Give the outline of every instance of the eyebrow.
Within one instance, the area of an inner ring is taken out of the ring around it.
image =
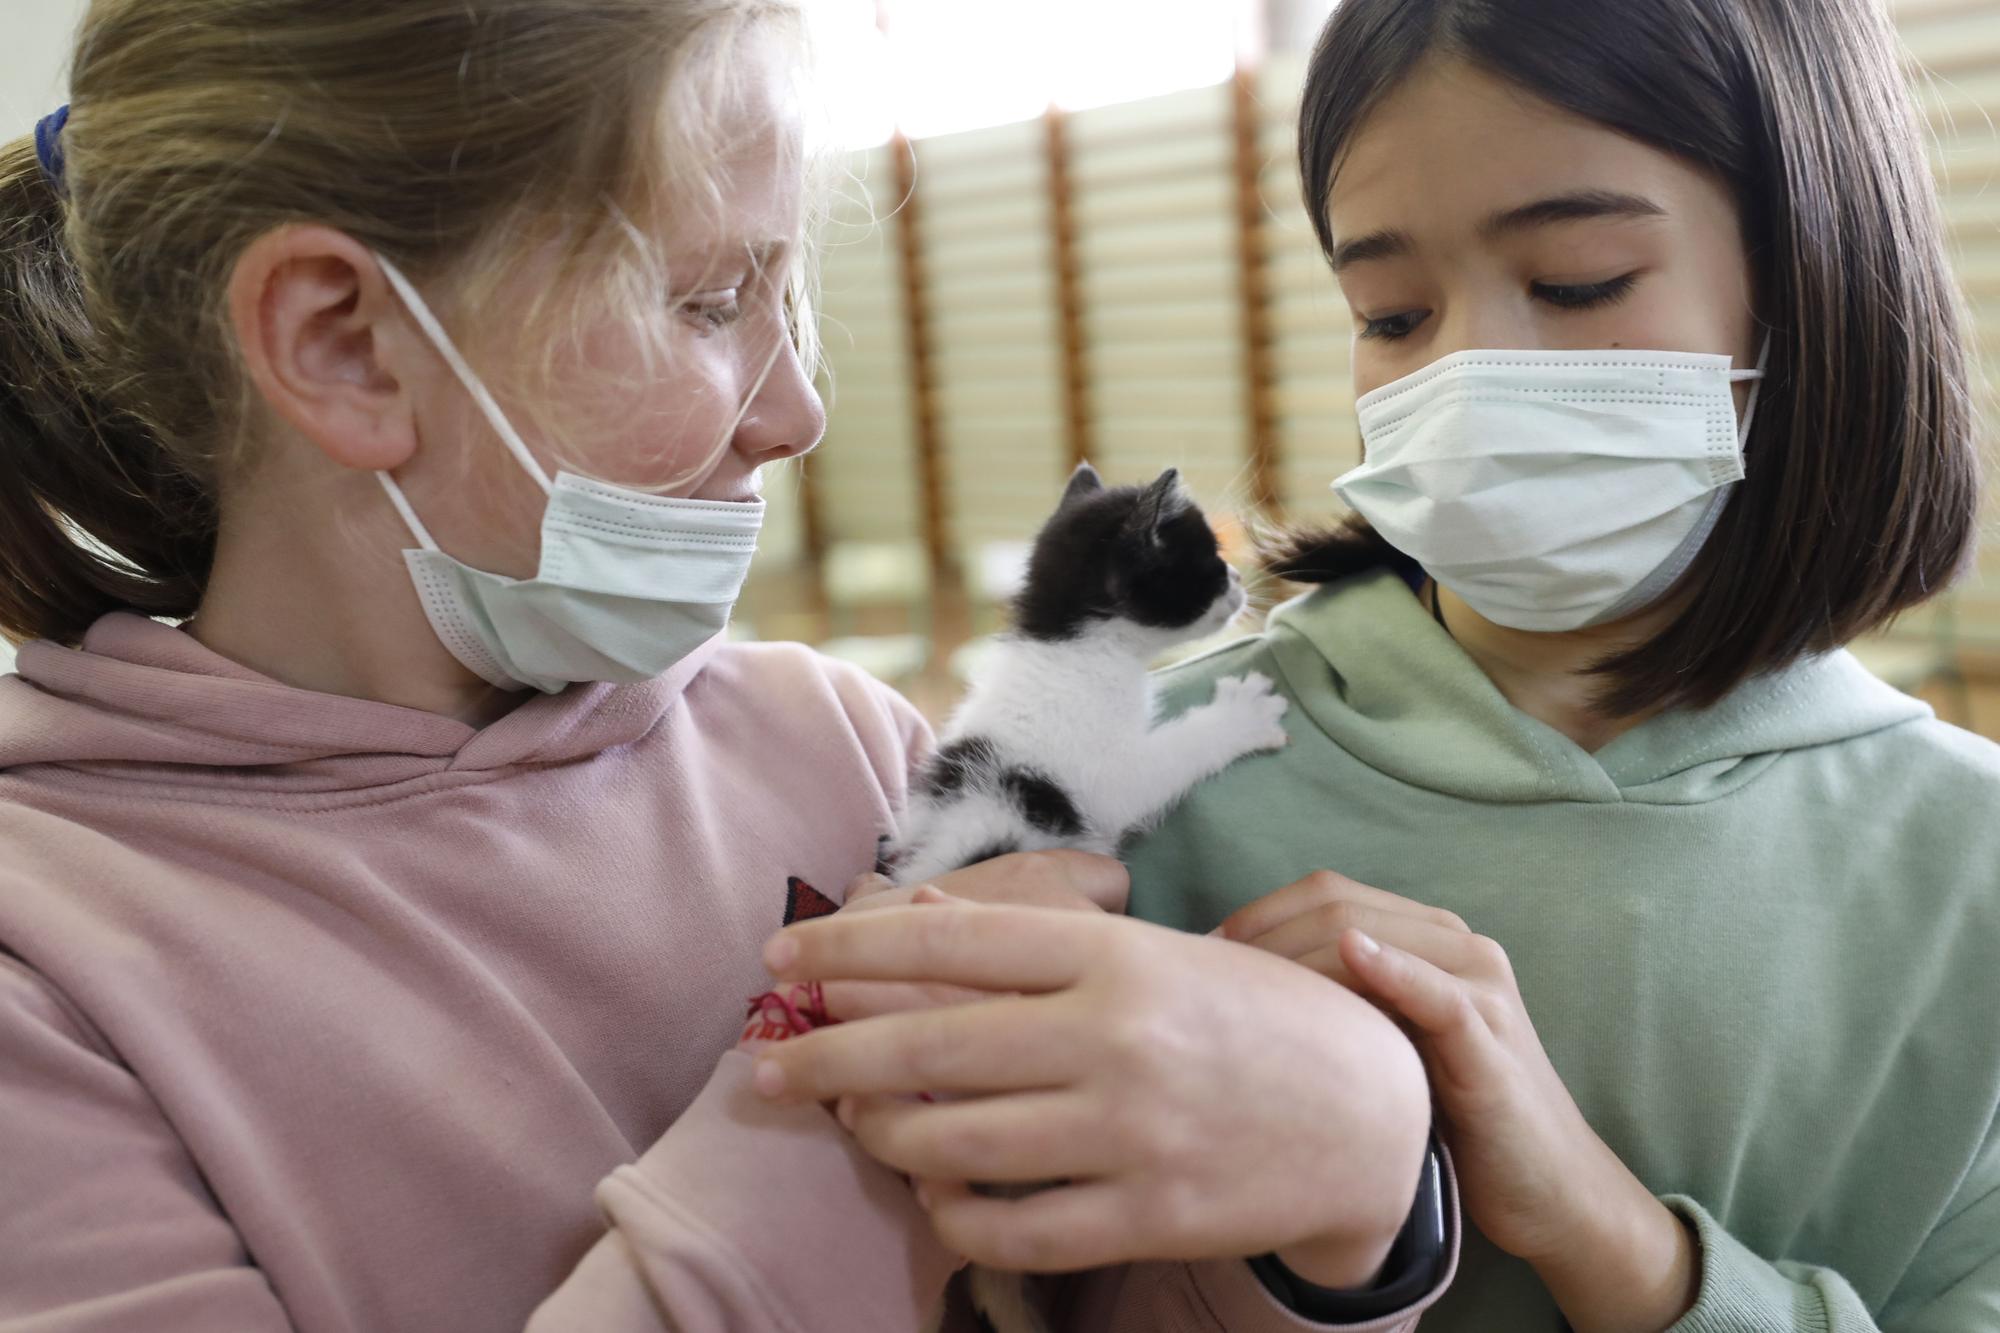
[[[760,270],[768,268],[789,255],[793,242],[783,239],[770,239],[750,242],[746,247],[746,253],[753,267]]]
[[[789,258],[794,242],[783,239],[757,239],[733,244],[720,244],[705,250],[694,250],[669,260],[669,272],[675,287],[684,293],[706,290],[700,285],[737,271],[734,265],[743,264],[752,277],[778,269]]]
[[[1555,223],[1597,219],[1640,219],[1666,217],[1666,210],[1642,196],[1612,191],[1581,190],[1539,200],[1491,214],[1478,225],[1478,234],[1485,239]],[[1336,245],[1329,260],[1336,274],[1353,264],[1407,255],[1415,246],[1409,232],[1385,228]]]

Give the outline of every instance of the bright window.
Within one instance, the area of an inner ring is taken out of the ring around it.
[[[1237,61],[1245,0],[880,0],[865,0],[813,0],[835,137],[853,148],[883,142],[898,125],[915,138],[1033,118],[1052,106],[1081,109],[1217,83],[1228,78]]]

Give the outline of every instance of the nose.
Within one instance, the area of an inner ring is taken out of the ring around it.
[[[734,449],[760,465],[796,457],[812,450],[823,437],[826,421],[823,403],[806,373],[796,349],[787,336],[780,345],[776,357],[751,400],[733,439]]]
[[[1483,349],[1540,350],[1543,345],[1543,331],[1529,313],[1514,302],[1473,297],[1460,300],[1444,319],[1438,338],[1430,349],[1435,359],[1461,351]]]

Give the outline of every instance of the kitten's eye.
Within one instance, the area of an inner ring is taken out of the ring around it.
[[[1360,336],[1367,339],[1393,341],[1407,337],[1428,317],[1429,311],[1417,310],[1376,317],[1361,317]]]
[[[1531,290],[1537,299],[1564,309],[1575,310],[1587,309],[1614,303],[1628,294],[1641,275],[1635,271],[1599,283],[1589,284],[1531,284]]]

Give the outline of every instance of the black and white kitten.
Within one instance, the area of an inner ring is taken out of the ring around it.
[[[1258,673],[1219,680],[1212,701],[1163,723],[1157,722],[1147,666],[1166,649],[1222,630],[1247,603],[1240,577],[1221,557],[1213,531],[1171,468],[1148,487],[1106,487],[1087,464],[1079,467],[1033,548],[1011,631],[996,641],[913,789],[906,818],[885,856],[887,874],[898,885],[922,882],[952,870],[1010,852],[1070,848],[1113,854],[1126,836],[1156,820],[1192,787],[1245,755],[1285,746],[1285,702]],[[974,1267],[967,1281],[974,1305],[997,1333],[1044,1333],[1022,1275]]]
[[[1213,701],[1156,726],[1148,665],[1168,648],[1217,632],[1247,603],[1239,574],[1221,558],[1214,532],[1171,468],[1148,487],[1106,487],[1087,463],[1079,467],[1032,549],[1023,587],[1015,600],[1015,628],[995,642],[912,791],[909,810],[886,858],[890,879],[906,885],[1009,852],[1067,847],[1112,854],[1126,836],[1158,818],[1194,785],[1247,754],[1283,747],[1285,702],[1262,674],[1220,680]]]

